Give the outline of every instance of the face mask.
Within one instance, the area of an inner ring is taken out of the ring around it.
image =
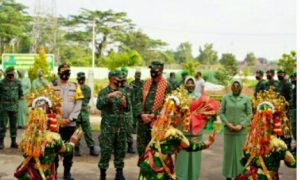
[[[160,71],[156,71],[152,70],[150,72],[152,78],[156,78],[157,77],[161,74]]]
[[[271,75],[267,75],[267,79],[270,80],[272,79],[272,76]]]
[[[284,80],[284,76],[277,76],[279,80]]]
[[[8,80],[13,80],[14,78],[14,74],[7,74],[6,77]]]
[[[291,81],[292,84],[296,85],[297,83],[297,81]]]
[[[82,83],[83,85],[85,81],[85,77],[82,77],[77,79],[78,83],[82,85]]]
[[[258,76],[256,76],[256,80],[260,80],[260,77]]]
[[[61,73],[60,76],[61,79],[66,81],[67,80],[70,78],[70,72],[69,71],[65,71]]]

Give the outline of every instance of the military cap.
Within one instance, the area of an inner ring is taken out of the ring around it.
[[[264,74],[264,71],[262,70],[257,70],[256,73],[262,75]]]
[[[155,68],[163,69],[164,68],[164,64],[158,61],[154,61],[150,63],[152,64],[149,65],[149,68],[152,68],[150,69]]]
[[[5,73],[7,73],[15,70],[14,66],[10,66],[5,69]]]
[[[63,72],[69,70],[70,72],[70,65],[69,65],[65,63],[64,63],[60,65],[59,64],[58,71],[59,72]]]
[[[281,69],[279,69],[278,68],[277,73],[286,73],[285,70]]]
[[[126,67],[122,67],[121,70],[123,72],[128,73],[128,68]]]
[[[122,71],[117,70],[113,70],[109,72],[108,76],[109,78],[114,76],[117,77],[122,78],[124,74],[123,73]]]
[[[181,72],[182,77],[183,76],[187,76],[188,75],[188,71],[184,70]]]
[[[297,77],[297,73],[295,72],[293,72],[290,76],[290,78]]]
[[[275,72],[275,70],[274,69],[270,69],[266,71],[266,73],[270,73],[274,74]]]
[[[83,72],[78,72],[77,74],[77,78],[84,77],[85,77],[85,73]]]

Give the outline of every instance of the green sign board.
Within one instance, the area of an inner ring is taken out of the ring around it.
[[[39,54],[2,54],[2,68],[5,69],[9,66],[15,66],[16,69],[26,69],[26,70],[33,66],[34,62],[34,58]],[[55,59],[54,58],[54,54],[47,54],[47,59],[50,66],[51,71],[55,70],[54,69],[54,63]]]

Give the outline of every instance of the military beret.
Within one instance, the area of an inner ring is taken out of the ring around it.
[[[263,75],[264,73],[264,71],[262,70],[257,70],[256,73],[259,74]]]
[[[58,72],[63,72],[69,70],[70,72],[70,65],[69,65],[65,63],[64,63],[58,66]]]
[[[279,69],[278,68],[277,73],[286,73],[285,70],[281,69]]]
[[[149,68],[153,69],[151,68],[156,68],[163,69],[164,68],[164,64],[158,61],[153,61],[149,66]]]
[[[267,73],[273,73],[274,75],[275,71],[274,69],[270,69],[265,72]]]
[[[114,76],[117,77],[122,78],[124,74],[123,73],[122,71],[117,70],[113,70],[109,72],[108,76],[109,78]]]
[[[10,66],[5,69],[5,73],[7,73],[15,70],[14,66]]]
[[[124,67],[122,67],[121,70],[123,72],[128,73],[128,68]]]
[[[184,70],[181,72],[182,77],[183,76],[187,76],[188,75],[188,71]]]
[[[83,72],[78,72],[77,75],[78,79],[80,77],[85,77],[85,73]]]
[[[297,77],[297,73],[295,72],[293,72],[290,76],[290,78]]]

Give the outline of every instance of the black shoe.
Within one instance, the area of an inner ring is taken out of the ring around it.
[[[70,172],[69,174],[64,175],[63,179],[68,180],[73,180],[75,179],[71,176]]]
[[[18,148],[18,144],[16,142],[16,138],[12,138],[11,141],[11,148]]]
[[[93,156],[98,156],[100,151],[99,148],[98,148],[95,146],[91,147],[90,148],[90,155]]]
[[[106,169],[100,169],[100,180],[106,180]]]
[[[127,153],[134,154],[135,152],[133,149],[133,143],[128,143],[128,146]]]
[[[80,149],[78,146],[75,146],[74,156],[81,156]]]
[[[0,140],[0,149],[4,149],[4,140],[2,140],[4,139]]]
[[[71,168],[72,167],[66,166],[64,168],[64,174],[63,179],[68,180],[74,180],[74,178],[72,177],[70,172]]]
[[[124,176],[123,175],[123,169],[121,168],[117,168],[116,171],[116,175],[115,180],[126,180]]]

